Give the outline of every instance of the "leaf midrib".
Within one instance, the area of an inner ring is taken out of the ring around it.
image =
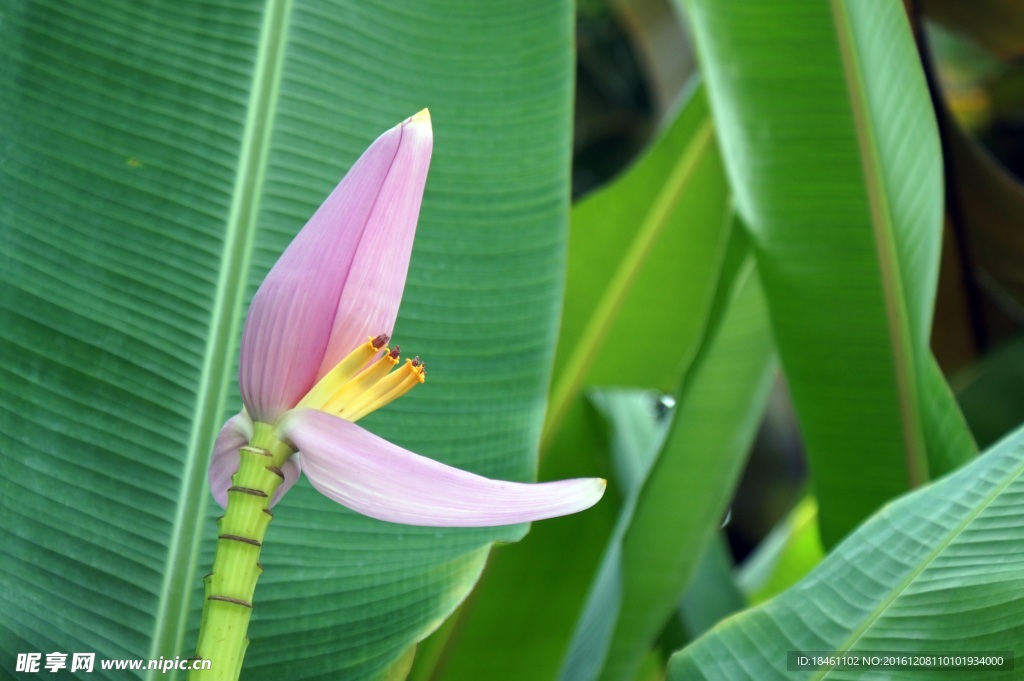
[[[1016,481],[1024,474],[1024,462],[1020,462],[1016,468],[1002,483],[998,485],[955,527],[915,566],[901,582],[891,589],[889,595],[881,601],[875,609],[865,618],[863,623],[848,636],[841,647],[837,647],[835,652],[845,652],[850,650],[857,642],[884,614],[895,602],[936,559],[944,551],[956,541],[981,514],[986,510]],[[811,678],[816,680],[825,679],[831,670],[822,670]]]
[[[894,241],[894,224],[886,193],[868,104],[862,69],[844,0],[830,0],[845,83],[849,98],[866,191],[883,295],[892,354],[908,484],[910,488],[918,487],[929,479],[928,467],[921,428],[913,355],[902,284],[899,274],[899,264]]]
[[[208,500],[206,466],[224,411],[233,362],[229,360],[238,336],[254,234],[273,127],[292,2],[288,0],[267,0],[260,32],[245,123],[241,140],[231,204],[226,224],[222,263],[213,301],[208,338],[196,396],[193,424],[187,445],[179,502],[169,540],[149,659],[172,658],[183,649],[202,527]],[[151,670],[145,678],[153,679],[155,675]]]
[[[586,377],[625,300],[668,222],[673,210],[683,195],[704,153],[711,145],[713,138],[713,124],[708,115],[696,129],[687,146],[653,202],[627,252],[597,304],[556,383],[553,388],[548,417],[542,438],[541,453],[546,450],[573,400],[579,392]]]

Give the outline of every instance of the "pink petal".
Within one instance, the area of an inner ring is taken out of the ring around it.
[[[301,410],[289,415],[283,424],[286,436],[299,448],[303,463],[303,469],[313,486],[327,497],[365,515],[395,523],[430,526],[490,526],[520,523],[574,513],[590,507],[601,498],[606,482],[600,479],[579,479],[533,484],[493,480],[451,467],[403,449],[345,420],[319,411]]]
[[[232,485],[231,478],[237,470],[239,463],[239,448],[248,444],[253,435],[253,424],[245,412],[240,412],[225,423],[216,439],[209,469],[209,480],[212,494],[217,502],[222,508],[226,508],[228,497],[228,488]],[[301,470],[297,457],[293,456],[286,461],[282,467],[284,481],[275,492],[270,504],[271,508],[297,480]]]
[[[270,505],[271,509],[297,481],[299,479],[301,471],[301,463],[298,455],[294,455],[287,459],[281,467],[281,471],[284,477],[283,481],[275,491],[271,499]]]
[[[250,306],[242,336],[239,381],[244,404],[255,420],[273,423],[288,409],[294,406],[322,375],[366,337],[391,332],[402,291],[430,153],[429,118],[427,124],[406,122],[384,133],[366,151],[287,248],[262,283]]]
[[[390,171],[379,193],[365,227],[343,289],[327,349],[319,369],[318,378],[323,376],[360,343],[379,334],[392,334],[403,292],[432,151],[432,130],[428,113],[424,110],[402,124],[399,147]]]

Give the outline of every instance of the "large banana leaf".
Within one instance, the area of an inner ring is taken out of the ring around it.
[[[677,386],[679,369],[692,360],[702,332],[727,238],[731,207],[720,154],[715,139],[705,88],[695,79],[683,96],[679,113],[642,158],[616,181],[582,200],[573,208],[565,305],[558,345],[545,443],[552,442],[568,409],[588,385],[629,385],[671,390]],[[656,349],[657,362],[641,348]],[[665,295],[672,295],[672,306],[665,306]]]
[[[588,385],[625,385],[668,390],[675,387],[682,367],[693,358],[704,330],[730,230],[728,190],[711,126],[704,88],[695,83],[685,94],[676,116],[638,161],[620,177],[573,206],[565,301],[555,367],[551,406],[545,430],[542,469],[545,475],[557,477],[597,469],[607,458],[603,424],[579,392]],[[425,678],[506,680],[553,679],[557,675],[587,591],[589,576],[598,568],[604,539],[612,530],[615,509],[607,502],[602,509],[538,525],[516,551],[496,550],[474,598],[459,612],[460,624],[451,640],[441,643],[446,650],[434,672],[425,671],[426,663],[417,661],[416,672]],[[546,615],[539,623],[535,614],[542,609]]]
[[[1019,661],[1024,647],[1024,527],[1019,520],[1024,512],[1024,430],[1019,430],[964,468],[885,507],[852,535],[803,581],[766,604],[732,617],[671,659],[668,681],[720,680],[759,681],[806,679],[851,680],[869,678],[902,679],[1020,679]],[[789,669],[789,651],[864,652],[1001,653],[1011,661],[1015,655],[1017,669],[966,668],[955,671],[888,668],[840,670],[798,671]]]
[[[620,575],[611,589],[595,583],[563,671],[562,681],[597,678],[607,681],[633,680],[642,662],[681,599],[700,558],[720,526],[767,402],[775,365],[767,312],[760,281],[744,240],[742,252],[747,255],[737,271],[723,273],[706,336],[680,390],[672,429],[662,450],[632,501],[635,506],[622,516],[621,557],[614,556],[615,548],[610,544],[606,559]]]
[[[0,7],[0,239],[0,359],[0,535],[4,545],[0,583],[0,668],[9,669],[20,651],[95,651],[98,659],[191,655],[201,606],[201,575],[210,568],[215,533],[204,471],[212,441],[225,415],[238,410],[233,357],[248,297],[284,246],[374,135],[427,105],[435,123],[435,154],[396,338],[431,363],[431,381],[366,425],[416,451],[492,476],[525,479],[532,475],[559,302],[568,200],[572,67],[572,4],[313,1],[24,0]],[[328,502],[302,482],[279,506],[268,536],[245,669],[247,678],[376,678],[408,665],[407,651],[463,599],[479,573],[490,541],[521,537],[524,527],[474,531],[417,529],[371,521]]]
[[[805,438],[820,512],[823,541],[830,546],[887,499],[959,465],[973,453],[973,443],[928,347],[941,237],[942,187],[940,150],[926,87],[901,3],[832,0],[828,3],[692,0],[687,3],[722,148],[740,211],[750,226],[780,354]]]
[[[667,415],[657,413],[659,404],[652,399],[652,392],[639,389],[604,389],[591,391],[589,396],[597,410],[608,422],[610,445],[616,478],[622,491],[623,501],[611,536],[606,545],[598,571],[592,578],[585,606],[581,611],[560,677],[580,681],[597,678],[603,664],[622,604],[623,578],[623,538],[631,523],[643,485],[662,447],[672,421]]]

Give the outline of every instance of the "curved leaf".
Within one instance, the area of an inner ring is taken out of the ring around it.
[[[691,0],[688,4],[723,152],[741,212],[751,229],[779,349],[808,450],[825,544],[832,544],[887,499],[963,462],[974,452],[970,437],[929,351],[928,342],[940,247],[942,207],[941,158],[930,102],[911,34],[899,3],[874,4],[836,0],[825,3]]]
[[[751,604],[758,604],[790,587],[811,571],[824,557],[818,533],[817,520],[817,501],[812,497],[805,497],[761,542],[752,554],[746,558],[737,575],[739,585]]]
[[[704,325],[704,314],[712,295],[717,270],[727,240],[730,209],[728,189],[714,137],[705,91],[695,80],[674,120],[636,165],[611,184],[581,201],[573,208],[565,302],[544,444],[551,444],[569,408],[587,385],[628,385],[668,390],[674,387],[675,370],[691,360]],[[662,359],[652,363],[640,348],[657,342]],[[666,291],[673,295],[673,309],[664,309]]]
[[[623,541],[633,519],[640,493],[652,467],[662,449],[671,420],[657,413],[649,392],[637,389],[592,390],[589,396],[598,412],[608,421],[612,455],[617,479],[622,490],[623,500],[612,534],[607,543],[597,573],[593,576],[585,605],[579,617],[559,678],[580,681],[597,678],[603,666],[623,603]]]
[[[696,85],[687,92],[676,118],[636,164],[619,178],[573,207],[565,304],[556,360],[552,401],[542,441],[542,472],[550,477],[602,467],[607,446],[599,421],[579,392],[588,385],[599,384],[673,388],[685,363],[691,360],[701,338],[730,230],[728,192],[719,154],[714,143],[704,90]],[[439,659],[436,671],[427,671],[427,663],[416,661],[415,678],[514,680],[555,678],[588,588],[587,578],[597,567],[605,539],[614,523],[613,489],[607,503],[591,512],[538,525],[516,551],[496,550],[474,598],[459,612],[460,623]],[[546,613],[541,624],[535,616],[541,608]],[[669,291],[674,304],[664,304]]]
[[[637,499],[636,508],[622,543],[622,601],[600,678],[607,680],[632,678],[665,623],[677,605],[702,554],[720,526],[764,410],[775,369],[775,358],[765,301],[756,269],[748,256],[742,263],[731,286],[722,284],[709,330],[681,388],[672,430]]]
[[[1019,521],[1024,509],[1024,430],[1019,430],[977,460],[944,479],[888,505],[838,546],[826,560],[800,583],[766,604],[731,618],[673,657],[669,669],[669,681],[717,679],[768,681],[774,679],[863,679],[867,671],[788,671],[787,651],[949,653],[1012,651],[1018,660],[1024,649],[1024,602],[1018,597],[1024,587],[1024,528]],[[879,672],[887,679],[949,679],[950,671],[884,669]],[[955,671],[956,679],[1017,679],[1019,672],[974,668]]]
[[[526,480],[533,472],[559,301],[567,213],[571,112],[571,4],[523,2],[484,7],[466,4],[280,0],[191,3],[54,1],[6,3],[0,15],[0,122],[6,141],[0,152],[0,281],[0,372],[0,530],[5,548],[0,583],[5,621],[0,626],[1,666],[13,665],[15,652],[92,650],[101,659],[190,655],[201,608],[201,576],[212,562],[214,531],[204,469],[219,423],[239,407],[232,362],[246,300],[284,246],[374,135],[427,105],[435,122],[435,154],[396,338],[431,362],[431,381],[385,413],[366,419],[369,428],[421,453],[491,476]],[[257,592],[246,678],[373,678],[408,666],[408,650],[461,601],[478,575],[490,541],[517,539],[523,527],[470,531],[416,529],[370,521],[328,502],[302,483],[278,507],[262,557],[267,571]]]
[[[729,262],[740,259],[737,271],[728,266],[717,289],[711,323],[681,389],[668,438],[655,459],[648,461],[643,450],[630,484],[624,484],[624,504],[579,621],[560,676],[561,680],[633,679],[662,628],[678,605],[700,557],[718,529],[766,403],[775,364],[764,299],[745,237],[731,243]]]

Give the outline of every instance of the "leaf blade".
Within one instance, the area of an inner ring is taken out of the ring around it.
[[[4,609],[24,615],[23,622],[0,625],[0,650],[89,649],[110,659],[191,653],[200,604],[198,574],[212,562],[213,508],[206,502],[205,459],[220,419],[240,406],[230,373],[243,303],[282,249],[349,164],[376,134],[427,104],[433,110],[438,146],[398,332],[433,362],[432,381],[385,415],[367,420],[370,427],[426,454],[496,477],[531,478],[555,327],[567,210],[571,80],[571,7],[566,3],[493,8],[245,1],[203,4],[41,2],[12,4],[3,21],[0,117],[15,137],[0,153],[0,232],[5,243],[0,293],[6,324],[0,335],[3,375],[2,398],[3,537],[20,552],[4,558]],[[281,506],[264,555],[268,569],[254,615],[247,675],[275,679],[286,661],[307,677],[375,678],[405,659],[407,650],[461,600],[478,575],[489,542],[521,537],[523,527],[464,533],[408,532],[361,519],[323,501],[303,484]],[[303,631],[302,610],[330,637]],[[50,623],[35,613],[53,592]],[[162,578],[165,563],[174,564],[173,582]],[[376,605],[359,609],[359,590]]]
[[[931,650],[968,651],[1020,650],[1024,643],[1024,631],[1010,612],[1021,607],[1010,595],[1020,586],[1019,553],[1013,549],[1024,541],[1020,528],[1010,521],[1019,511],[1024,468],[1019,457],[1024,431],[1019,430],[966,467],[885,507],[840,545],[805,579],[781,596],[731,619],[672,658],[669,679],[728,678],[794,678],[786,668],[786,650],[927,652]],[[852,673],[807,671],[802,678],[853,678]],[[963,678],[1008,677],[991,671],[959,670]],[[916,635],[907,638],[898,622],[914,617]],[[893,678],[930,676],[917,669]],[[857,598],[844,598],[842,594],[857,593]]]
[[[879,505],[927,474],[938,475],[967,460],[975,451],[949,392],[938,387],[927,340],[938,261],[942,192],[938,142],[925,85],[905,18],[896,4],[873,13],[862,3],[719,4],[695,0],[688,3],[725,159],[739,207],[751,231],[770,306],[776,338],[805,439],[820,510],[823,541],[831,545]],[[945,428],[961,430],[949,440],[936,439],[932,434]]]

